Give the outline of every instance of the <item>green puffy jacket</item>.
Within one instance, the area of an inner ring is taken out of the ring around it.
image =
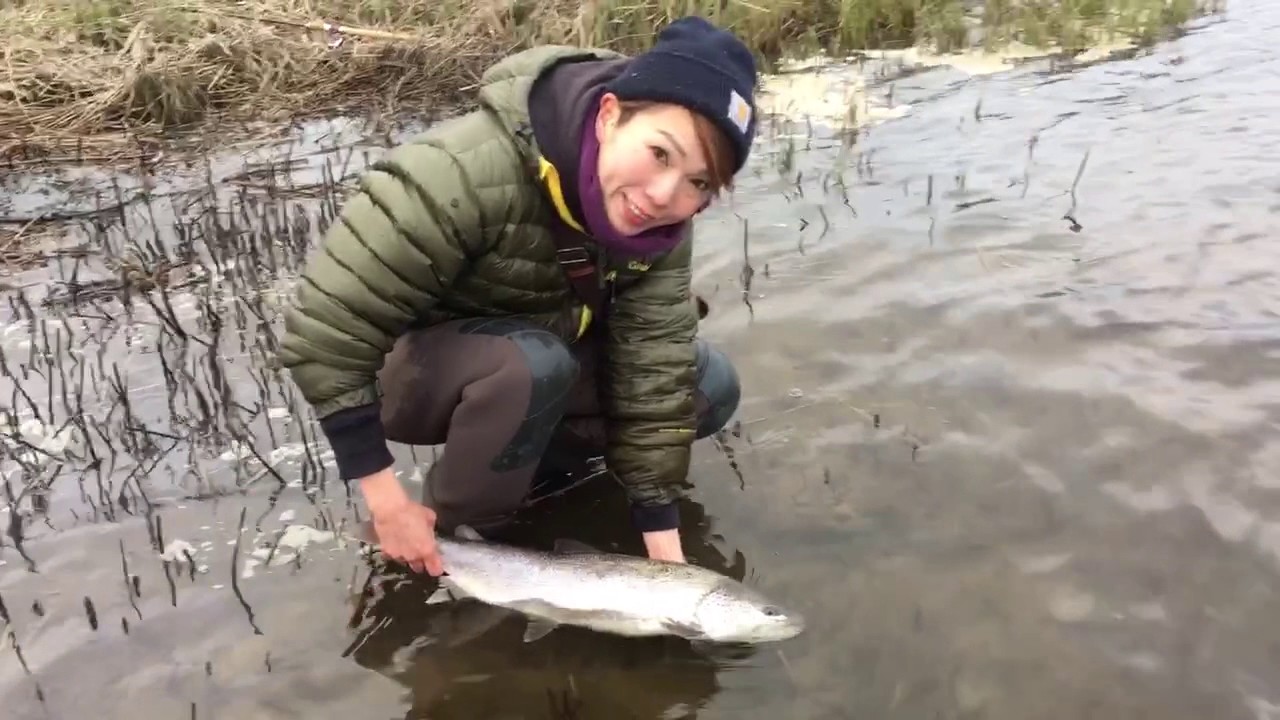
[[[379,399],[376,376],[396,338],[410,327],[475,316],[518,316],[575,341],[583,312],[558,262],[552,232],[558,218],[540,170],[540,153],[529,124],[527,98],[534,79],[558,60],[574,57],[598,59],[623,57],[609,51],[545,45],[515,54],[492,66],[482,77],[478,111],[442,122],[388,153],[370,167],[300,279],[294,305],[286,311],[281,361],[320,419],[340,410],[369,405]],[[691,301],[691,230],[674,249],[647,266],[603,267],[617,279],[602,360],[602,406],[609,423],[606,463],[626,486],[632,502],[647,506],[663,505],[679,497],[684,488],[695,431],[694,401],[696,312]]]

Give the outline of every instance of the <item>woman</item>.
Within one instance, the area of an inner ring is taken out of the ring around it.
[[[319,418],[343,480],[358,478],[384,553],[421,572],[442,573],[434,542],[435,526],[492,526],[529,499],[538,465],[550,447],[600,454],[631,500],[631,516],[650,557],[683,562],[675,502],[686,487],[691,442],[721,428],[738,405],[738,379],[725,357],[694,337],[699,317],[691,296],[691,219],[714,199],[746,162],[755,131],[753,57],[738,38],[692,16],[669,24],[650,50],[632,59],[609,51],[543,45],[497,62],[482,78],[479,110],[439,124],[372,165],[300,280],[295,305],[287,311],[281,359]],[[393,474],[387,439],[410,444],[445,444],[444,454],[426,478],[423,503],[410,500]]]

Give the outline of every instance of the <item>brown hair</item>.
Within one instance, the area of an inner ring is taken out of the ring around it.
[[[734,148],[729,138],[709,119],[699,112],[690,110],[695,126],[695,133],[702,151],[708,162],[708,177],[711,193],[716,196],[724,187],[732,188],[734,160]],[[619,102],[620,111],[618,123],[623,125],[635,115],[647,109],[662,105],[659,101],[626,100]]]

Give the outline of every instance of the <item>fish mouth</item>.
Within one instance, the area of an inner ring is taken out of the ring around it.
[[[807,624],[803,614],[788,612],[777,618],[775,622],[767,624],[760,628],[761,640],[767,642],[787,640],[804,633],[807,628]]]
[[[780,641],[794,638],[805,632],[806,626],[803,620],[790,620],[787,622],[779,624],[771,628],[766,639],[772,641]]]
[[[803,622],[796,623],[787,622],[770,624],[754,628],[741,633],[719,638],[717,642],[735,645],[752,645],[781,642],[797,637],[805,631],[805,626]]]

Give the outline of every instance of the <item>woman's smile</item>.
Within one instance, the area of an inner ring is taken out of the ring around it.
[[[622,216],[627,225],[632,229],[641,230],[654,220],[654,216],[642,210],[640,206],[634,202],[624,193],[621,195],[622,211]]]

